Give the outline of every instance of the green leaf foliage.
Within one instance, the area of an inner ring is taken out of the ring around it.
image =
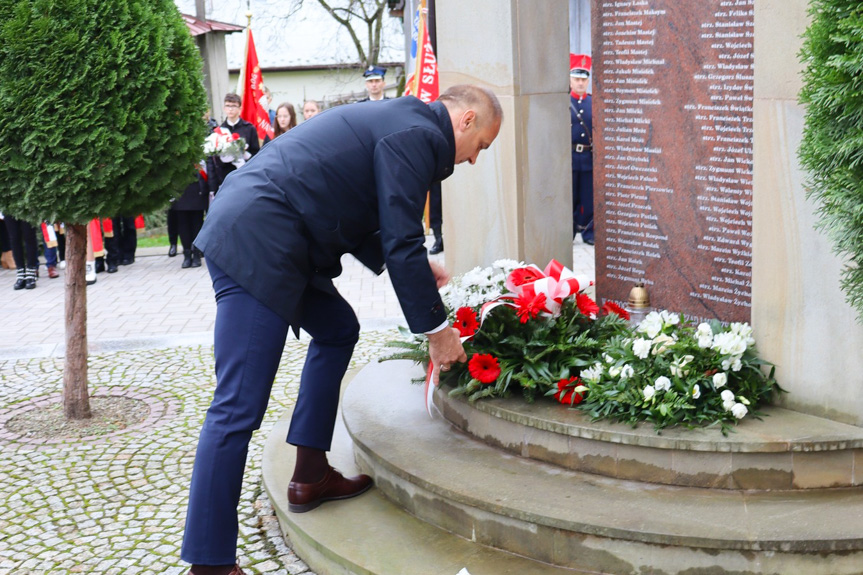
[[[847,300],[858,312],[858,319],[863,321],[863,5],[857,0],[813,0],[810,7],[811,24],[804,35],[804,42],[800,56],[806,67],[803,75],[804,86],[800,94],[800,101],[807,105],[803,138],[799,152],[801,164],[808,172],[808,196],[818,202],[819,225],[832,239],[835,252],[849,259],[841,275],[841,285]]]
[[[0,206],[4,211],[33,222],[44,220],[84,223],[96,216],[132,215],[157,209],[194,179],[194,163],[201,159],[206,127],[202,119],[206,107],[201,58],[179,12],[171,0],[0,0],[0,141]]]

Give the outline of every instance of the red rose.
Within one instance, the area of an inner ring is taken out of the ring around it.
[[[454,325],[458,329],[460,336],[465,337],[473,336],[476,332],[479,326],[476,313],[471,307],[462,307],[457,310]]]
[[[580,312],[586,316],[596,315],[599,311],[599,306],[590,297],[583,293],[578,293],[576,297],[576,304]]]
[[[469,371],[472,377],[484,384],[489,384],[495,381],[501,372],[498,359],[489,354],[474,354],[470,360],[468,366]]]
[[[509,276],[509,279],[514,286],[519,286],[536,281],[544,276],[532,268],[525,267],[523,268],[518,268],[512,271]]]
[[[577,376],[571,376],[573,377],[561,379],[557,384],[558,390],[554,396],[561,404],[578,405],[583,399],[583,394],[575,392],[574,388],[582,384]]]
[[[517,315],[520,319],[520,323],[525,323],[530,319],[536,317],[543,309],[546,302],[546,295],[541,293],[531,297],[531,296],[524,294],[520,295],[516,300],[517,308]]]
[[[627,321],[630,320],[630,314],[625,309],[611,301],[606,301],[602,308],[603,312],[607,315],[612,314],[612,313]]]

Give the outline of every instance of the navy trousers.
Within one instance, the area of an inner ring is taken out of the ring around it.
[[[580,232],[584,241],[593,240],[594,236],[594,225],[593,221],[594,211],[593,186],[593,175],[592,171],[580,171],[572,170],[573,231],[573,237]]]
[[[237,511],[249,441],[262,422],[290,326],[283,318],[258,301],[215,265],[208,261],[217,303],[214,346],[216,377],[216,388],[201,431],[193,472],[181,558],[188,563],[207,565],[226,565],[235,563],[238,531]],[[301,305],[300,326],[312,336],[302,374],[299,392],[287,439],[288,443],[324,450],[330,450],[337,410],[340,386],[359,335],[359,323],[353,310],[341,296],[309,286],[304,293]]]

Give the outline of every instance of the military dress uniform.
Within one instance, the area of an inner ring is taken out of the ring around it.
[[[585,94],[580,99],[571,95],[570,108],[572,126],[571,130],[572,152],[572,190],[574,235],[580,232],[585,243],[593,243],[594,235],[593,212],[593,171],[592,104],[592,99],[590,94]]]

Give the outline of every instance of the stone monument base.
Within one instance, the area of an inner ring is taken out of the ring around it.
[[[440,416],[431,419],[425,411],[422,389],[407,382],[422,371],[407,361],[366,365],[347,386],[342,403],[344,427],[340,421],[330,458],[333,464],[348,472],[360,470],[375,476],[376,488],[357,499],[327,503],[313,512],[298,515],[287,513],[286,491],[293,464],[293,449],[285,445],[286,420],[275,427],[264,452],[264,483],[291,546],[318,573],[407,574],[455,574],[465,566],[472,575],[579,573],[655,573],[687,575],[733,573],[832,575],[863,574],[863,491],[860,474],[841,462],[854,461],[860,469],[862,436],[860,429],[814,418],[802,422],[794,412],[777,409],[763,422],[745,422],[727,439],[716,430],[664,432],[588,422],[558,405],[539,403],[531,407],[503,401],[468,404],[437,393],[436,402],[457,427]]]

